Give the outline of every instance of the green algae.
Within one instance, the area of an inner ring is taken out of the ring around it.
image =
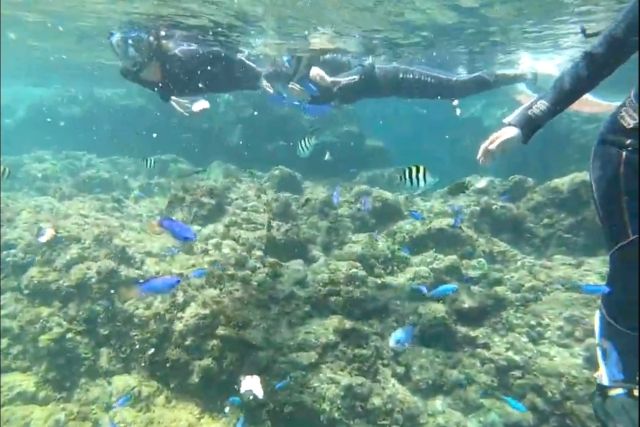
[[[445,190],[410,199],[367,184],[376,175],[364,174],[355,186],[343,185],[343,202],[336,208],[329,199],[327,186],[311,182],[286,169],[248,175],[220,164],[170,194],[157,194],[134,205],[87,193],[75,186],[68,199],[28,197],[3,191],[3,224],[10,217],[14,225],[2,234],[2,246],[12,248],[3,260],[2,307],[2,421],[8,425],[104,425],[108,410],[118,396],[135,386],[133,404],[111,414],[122,425],[231,425],[234,417],[220,418],[224,400],[233,393],[240,375],[256,372],[263,378],[267,403],[250,406],[247,413],[265,425],[287,422],[323,425],[542,425],[555,419],[559,407],[576,420],[588,419],[588,403],[582,399],[570,404],[579,390],[589,393],[591,363],[587,363],[592,341],[588,319],[598,303],[565,284],[572,280],[599,281],[606,270],[606,259],[593,256],[588,235],[579,235],[578,252],[569,258],[548,241],[552,234],[571,233],[572,220],[550,222],[525,251],[512,243],[514,223],[533,230],[552,212],[589,210],[580,174],[539,186],[519,177],[494,181],[452,199]],[[187,274],[200,266],[209,268],[204,280],[185,280],[174,295],[142,299],[126,297],[135,280],[156,274]],[[193,245],[181,246],[178,255],[165,255],[166,248],[177,245],[169,236],[149,233],[146,225],[164,211],[191,222],[200,236]],[[441,302],[409,298],[409,284],[460,282],[460,293]],[[388,333],[407,322],[418,326],[415,346],[401,354],[393,354],[387,344]],[[478,397],[487,389],[522,396],[532,413],[519,415],[497,400]],[[60,239],[44,245],[34,243],[33,226],[54,219]],[[450,203],[464,204],[467,214],[462,230],[451,228]],[[134,182],[138,179],[126,162],[118,159],[96,167],[127,170]],[[294,380],[284,394],[273,393],[272,384],[291,374]],[[367,214],[357,210],[359,198],[370,193],[374,208]],[[413,221],[404,214],[411,207],[429,214],[426,222]],[[506,205],[497,197],[508,188],[520,201]],[[233,186],[220,181],[221,176],[234,176]],[[399,250],[406,243],[413,249],[410,257]],[[132,189],[127,184],[119,189],[124,198]],[[70,165],[83,157],[70,155]],[[20,255],[34,253],[35,262]],[[17,211],[4,213],[8,203]]]

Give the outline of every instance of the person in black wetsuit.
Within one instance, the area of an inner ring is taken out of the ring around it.
[[[636,87],[611,115],[602,127],[592,154],[590,175],[596,210],[603,228],[609,251],[609,268],[607,283],[611,291],[603,296],[595,317],[596,351],[599,366],[596,389],[592,401],[596,416],[602,426],[638,427],[638,367],[639,363],[638,342],[638,292],[639,280],[638,262],[638,92]],[[486,163],[495,153],[517,141],[527,143],[539,129],[583,95],[594,88],[638,51],[638,0],[634,0],[602,34],[595,44],[584,52],[575,62],[558,76],[550,90],[517,110],[503,121],[507,126],[492,135],[481,145],[478,155],[479,163]]]
[[[329,54],[319,57],[309,70],[309,78],[320,87],[319,94],[309,99],[310,103],[326,103],[334,101],[347,104],[366,98],[378,98],[391,97],[452,100],[462,98],[500,87],[536,79],[532,72],[481,72],[465,75],[455,75],[425,67],[411,67],[397,64],[387,65],[376,65],[372,62],[358,63],[351,59],[340,55]]]
[[[302,86],[296,83],[312,79],[316,84],[304,100],[310,104],[352,103],[365,98],[390,97],[441,99],[457,99],[499,87],[525,81],[532,78],[531,73],[507,72],[490,73],[486,72],[462,76],[449,75],[439,71],[395,65],[356,64],[352,59],[337,54],[298,56],[289,65],[283,64],[262,71],[238,51],[221,47],[194,34],[178,30],[162,29],[149,31],[135,30],[121,32],[112,31],[109,36],[110,43],[121,63],[121,75],[126,79],[158,93],[163,101],[170,101],[180,111],[191,104],[181,97],[201,96],[208,93],[223,93],[242,90],[254,90],[265,89],[273,94],[274,88],[286,86],[300,90]],[[338,75],[329,78],[327,72]]]
[[[259,68],[244,57],[241,52],[214,43],[191,33],[179,30],[164,29],[147,31],[141,30],[113,31],[109,33],[109,41],[121,64],[120,73],[126,79],[156,92],[163,101],[172,103],[175,108],[186,114],[191,104],[188,97],[200,96],[207,93],[225,93],[244,90],[272,89],[263,78],[263,73]]]

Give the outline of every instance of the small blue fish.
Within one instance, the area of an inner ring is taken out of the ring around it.
[[[246,425],[245,419],[244,415],[241,415],[239,419],[237,421],[235,425],[235,427],[245,427]]]
[[[336,186],[332,194],[332,202],[336,207],[339,205],[340,201],[340,193],[341,191],[340,186]]]
[[[453,228],[461,228],[464,217],[464,215],[462,211],[462,206],[458,205],[451,205],[451,210],[454,215],[454,217],[452,225]]]
[[[181,242],[192,242],[196,240],[196,234],[191,227],[171,217],[161,217],[158,221],[158,226],[168,232],[172,237]]]
[[[438,299],[446,297],[457,292],[458,290],[458,284],[443,284],[434,289],[433,291],[429,292],[428,297]]]
[[[291,381],[289,377],[287,377],[287,378],[275,384],[274,389],[277,391],[281,390],[288,386],[289,385]]]
[[[512,397],[501,395],[501,399],[505,401],[510,407],[518,412],[523,413],[527,412],[528,411],[525,405],[523,404],[519,401]]]
[[[138,290],[141,295],[146,295],[155,294],[153,295],[167,294],[171,292],[180,284],[181,280],[179,277],[169,275],[167,276],[162,276],[154,277],[144,280],[138,281]]]
[[[411,256],[411,252],[409,247],[405,245],[406,246],[402,246],[400,250],[401,252],[402,253],[408,256]]]
[[[389,340],[389,345],[392,350],[400,351],[404,350],[410,346],[412,342],[415,329],[414,325],[406,325],[408,326],[401,327],[397,329],[390,335]]]
[[[132,193],[132,197],[134,198],[141,199],[147,197],[146,194],[140,191],[136,191]]]
[[[205,268],[197,268],[191,272],[189,276],[192,278],[198,279],[201,278],[205,277],[207,273],[207,269]]]
[[[429,292],[427,286],[423,284],[418,284],[420,285],[412,285],[410,286],[410,290],[415,293],[425,296],[428,296]]]
[[[607,294],[612,290],[605,284],[593,284],[587,283],[580,285],[580,289],[582,293],[590,295],[602,295]]]
[[[408,212],[410,217],[414,219],[414,220],[421,221],[425,220],[425,218],[423,214],[416,210],[409,210]]]
[[[511,203],[512,201],[512,197],[505,191],[506,192],[502,192],[499,196],[499,200],[503,203]]]
[[[372,200],[371,196],[362,196],[360,200],[359,207],[360,205],[360,210],[364,212],[370,212],[372,208]]]
[[[242,403],[242,399],[238,396],[232,396],[227,399],[227,404],[230,406],[240,406]]]
[[[116,400],[112,407],[113,410],[125,407],[129,405],[133,399],[133,391],[134,391],[136,387],[133,387],[133,388],[123,395]]]

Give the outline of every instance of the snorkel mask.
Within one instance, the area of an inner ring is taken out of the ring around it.
[[[110,31],[108,39],[112,48],[119,59],[123,67],[132,71],[138,72],[150,61],[153,48],[154,37],[145,31],[137,30],[129,30],[124,32],[114,31]]]

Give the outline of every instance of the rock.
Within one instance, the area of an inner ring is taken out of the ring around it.
[[[460,292],[453,299],[449,307],[457,322],[464,325],[480,326],[488,319],[499,315],[507,306],[508,301],[506,297],[496,291],[480,289],[476,287],[473,291],[467,290]]]
[[[205,226],[216,222],[223,218],[226,212],[228,202],[227,191],[229,189],[217,184],[201,184],[196,186],[184,188],[171,194],[165,208],[165,213],[176,218],[193,225]]]
[[[267,234],[265,247],[264,250],[265,255],[278,259],[279,261],[286,262],[297,259],[307,260],[309,256],[309,245],[297,234],[295,230],[291,228],[288,232],[278,233],[280,234],[271,233]]]
[[[449,221],[443,221],[441,220],[432,222],[425,227],[421,227],[417,232],[409,236],[409,246],[412,250],[412,253],[418,254],[433,250],[445,255],[456,255],[464,251],[468,246],[473,245],[473,240],[472,236],[456,228],[451,227]]]
[[[284,167],[276,167],[269,172],[266,178],[268,184],[276,193],[288,193],[296,195],[301,195],[304,191],[300,175],[293,171]]]

